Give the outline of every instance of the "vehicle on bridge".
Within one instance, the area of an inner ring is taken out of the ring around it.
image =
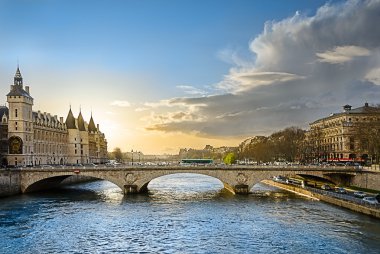
[[[213,164],[213,160],[211,159],[182,159],[180,163],[182,165],[202,165]]]

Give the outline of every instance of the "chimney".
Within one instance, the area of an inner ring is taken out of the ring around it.
[[[60,117],[60,123],[63,124],[63,117]]]
[[[369,105],[366,101],[365,106],[366,107],[370,106]]]
[[[343,106],[343,108],[345,112],[349,112],[351,110],[352,106],[347,104],[348,105]]]
[[[99,128],[99,124],[97,124],[97,130],[100,131]]]
[[[29,86],[25,86],[25,89],[28,94],[29,94]]]

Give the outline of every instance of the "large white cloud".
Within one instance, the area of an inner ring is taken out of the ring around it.
[[[250,62],[240,61],[215,87],[215,95],[186,98],[174,98],[151,104],[153,110],[161,109],[154,115],[157,120],[157,113],[166,116],[165,121],[151,121],[147,129],[168,132],[178,131],[206,136],[243,136],[265,134],[292,125],[306,127],[308,123],[318,118],[340,110],[341,106],[347,104],[360,107],[365,102],[380,103],[380,71],[380,0],[372,0],[364,1],[352,0],[337,4],[327,4],[318,9],[315,15],[308,17],[297,12],[294,16],[277,22],[266,22],[263,32],[250,42],[251,55],[245,59],[255,59]],[[180,117],[173,119],[175,112],[180,112],[179,109],[184,110]],[[232,51],[231,59],[237,58]],[[224,57],[231,51],[224,51]]]

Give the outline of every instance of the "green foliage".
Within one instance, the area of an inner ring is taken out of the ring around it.
[[[122,162],[123,156],[121,149],[118,147],[117,147],[113,150],[112,155],[113,153],[113,158],[118,162]]]
[[[228,165],[234,164],[236,161],[236,157],[235,153],[230,152],[230,153],[227,154],[223,159],[224,163]]]

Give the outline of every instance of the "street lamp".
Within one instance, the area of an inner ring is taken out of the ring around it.
[[[133,167],[133,153],[134,153],[132,148],[131,152],[132,156],[132,161],[131,159],[132,165]]]

